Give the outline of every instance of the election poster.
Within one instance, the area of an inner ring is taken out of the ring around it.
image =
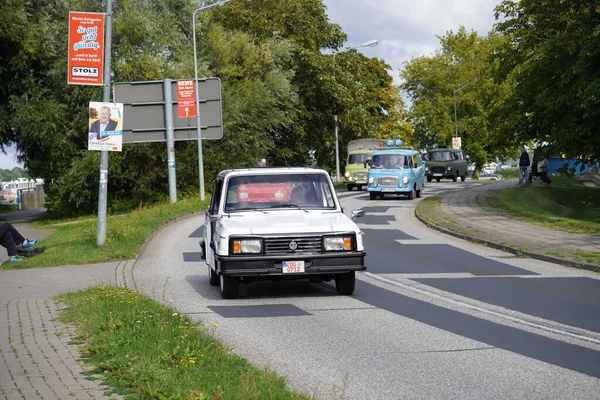
[[[89,109],[88,150],[122,151],[123,123],[123,103],[99,102],[89,102]]]

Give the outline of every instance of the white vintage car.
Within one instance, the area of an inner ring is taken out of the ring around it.
[[[262,280],[306,279],[316,282],[335,280],[337,293],[344,295],[352,295],[355,285],[355,271],[365,270],[364,260],[365,254],[360,230],[354,222],[355,218],[364,214],[362,210],[352,211],[352,219],[344,214],[328,174],[325,170],[306,168],[254,168],[222,171],[216,176],[211,204],[207,210],[200,244],[202,257],[208,265],[209,282],[212,286],[220,286],[222,298],[237,298],[239,284]]]

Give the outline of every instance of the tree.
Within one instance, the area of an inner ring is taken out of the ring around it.
[[[496,9],[496,18],[500,20],[496,27],[497,31],[505,36],[506,43],[495,56],[502,64],[498,72],[497,80],[514,82],[514,91],[507,97],[505,105],[508,114],[517,115],[516,122],[510,129],[516,128],[518,139],[523,142],[532,141],[547,143],[549,150],[555,154],[565,154],[569,157],[588,155],[595,159],[600,158],[600,10],[597,0],[556,1],[552,0],[523,0],[519,1],[505,0]]]
[[[499,102],[507,88],[503,82],[494,82],[493,72],[498,65],[490,63],[490,56],[503,40],[500,36],[492,33],[487,37],[478,36],[476,32],[468,32],[462,27],[455,33],[451,31],[439,38],[441,48],[437,50],[433,56],[416,58],[407,63],[401,73],[404,82],[402,87],[408,94],[413,104],[409,115],[414,127],[414,140],[424,147],[451,147],[455,129],[454,96],[456,92],[456,102],[458,134],[462,139],[463,148],[469,159],[479,169],[490,160],[505,155],[512,143],[496,129],[495,105]]]

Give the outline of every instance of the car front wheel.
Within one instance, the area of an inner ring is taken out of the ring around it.
[[[369,192],[370,201],[371,200],[375,200],[377,196],[377,193],[375,192]]]
[[[239,283],[238,279],[233,277],[228,276],[220,275],[220,284],[221,294],[222,298],[227,299],[234,299],[238,297],[238,293]]]
[[[209,282],[211,286],[218,286],[220,285],[220,281],[219,276],[209,265],[208,268]]]
[[[346,273],[340,274],[335,278],[336,289],[339,295],[352,295],[354,291],[355,287],[355,271]]]

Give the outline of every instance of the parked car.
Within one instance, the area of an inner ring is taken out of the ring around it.
[[[493,180],[491,181],[500,180],[504,180],[503,175],[499,174],[491,173],[486,170],[481,170],[479,174],[479,179],[482,180]],[[467,179],[472,179],[472,176],[474,171],[470,169],[467,173]]]
[[[222,171],[216,176],[211,204],[207,210],[200,243],[201,255],[208,266],[209,285],[220,286],[222,298],[238,298],[239,283],[250,283],[261,280],[288,280],[305,279],[315,282],[335,280],[337,293],[344,295],[352,295],[355,285],[355,271],[365,270],[364,259],[366,255],[363,244],[361,231],[353,220],[365,214],[362,210],[353,210],[351,218],[344,214],[328,173],[322,169],[300,168],[259,168]]]
[[[428,158],[425,171],[427,178],[427,182],[431,182],[434,178],[438,183],[442,179],[452,179],[455,183],[459,177],[463,183],[466,178],[468,164],[461,149],[439,148],[437,149],[428,150]]]

